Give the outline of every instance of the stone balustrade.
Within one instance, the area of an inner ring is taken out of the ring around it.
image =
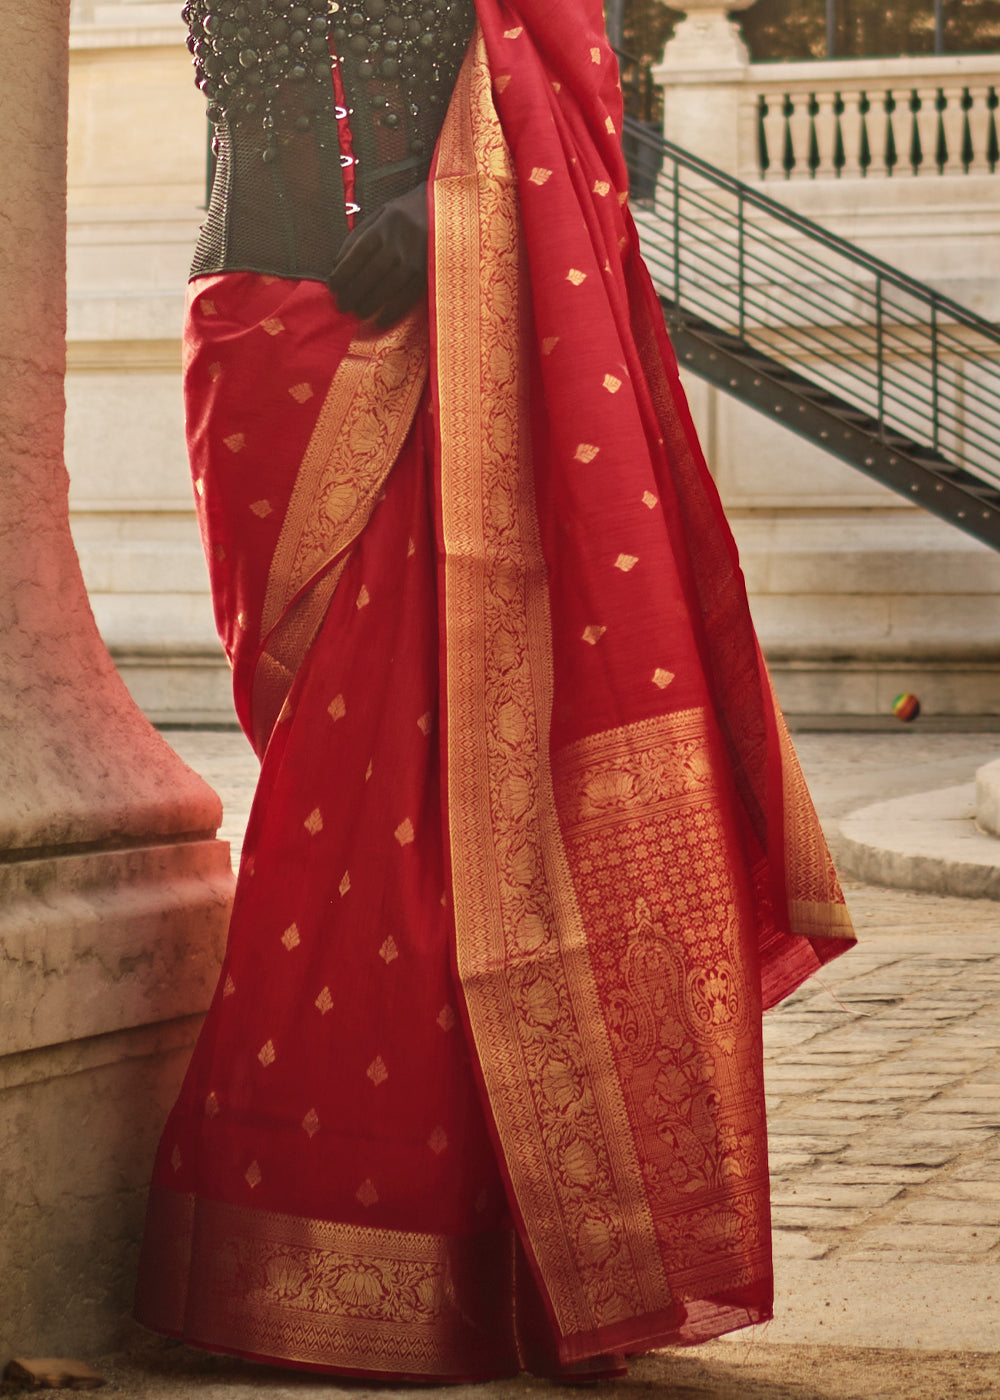
[[[856,177],[879,179],[991,174],[1000,177],[997,109],[1000,104],[1000,55],[752,64],[740,76],[739,174],[742,179],[793,180]]]

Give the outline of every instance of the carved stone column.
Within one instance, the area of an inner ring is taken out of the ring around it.
[[[214,839],[222,811],[214,793],[176,757],[133,705],[95,629],[68,528],[66,474],[62,458],[65,350],[65,176],[69,0],[0,0],[0,124],[4,145],[0,216],[0,684],[0,1253],[0,1366],[12,1351],[91,1354],[112,1342],[129,1302],[134,1254],[153,1146],[212,986],[225,929],[232,881],[226,844]]]
[[[748,8],[755,0],[684,0],[685,16],[666,45],[661,63],[653,68],[653,80],[664,88],[664,136],[730,173],[736,173],[739,165],[739,133],[741,86],[749,63],[749,54],[737,24],[728,17],[728,13]]]

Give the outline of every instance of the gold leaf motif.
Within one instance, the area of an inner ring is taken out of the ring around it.
[[[415,552],[415,544],[413,539],[411,536],[408,540],[407,553],[408,558],[413,556]]]
[[[318,834],[323,828],[323,820],[320,810],[317,806],[309,815],[304,822],[305,829],[312,835]]]
[[[234,994],[236,989],[235,984],[231,975],[227,974],[223,990],[223,997],[226,998]]]
[[[217,307],[214,301],[206,297],[200,297],[198,303],[198,309],[205,315],[210,316],[214,316],[218,314]]]
[[[208,373],[210,379],[214,382],[218,380],[222,373],[222,366],[220,362],[215,362],[209,366]]]
[[[172,1151],[170,1159],[171,1165],[175,1173],[179,1170],[182,1164],[182,1158],[179,1148],[176,1144]]]
[[[259,1050],[257,1058],[263,1067],[269,1067],[276,1060],[276,1052],[272,1041],[268,1040]]]
[[[237,454],[244,448],[246,441],[245,433],[238,432],[228,436],[223,439],[224,444],[232,453]]]
[[[642,496],[642,500],[645,506],[651,510],[658,504],[658,497],[648,490],[646,490]]]
[[[596,65],[600,65],[601,61],[601,51],[599,47],[593,46],[590,50],[591,61]]]
[[[379,1086],[387,1080],[388,1076],[388,1071],[382,1058],[379,1054],[369,1066],[366,1072],[367,1076],[376,1087]]]
[[[282,936],[281,941],[288,951],[294,950],[300,943],[300,936],[297,924],[293,922],[285,931]]]
[[[210,1118],[216,1117],[220,1111],[220,1106],[217,1094],[213,1091],[207,1095],[205,1103],[205,1114]]]
[[[337,721],[343,718],[346,713],[346,704],[342,694],[338,694],[330,703],[328,707],[328,712],[333,720]]]
[[[357,507],[359,496],[356,486],[347,482],[333,485],[324,495],[322,501],[322,511],[327,521],[333,524],[341,524],[347,520]]]
[[[511,74],[502,74],[495,79],[494,86],[498,93],[504,92],[511,80]]]
[[[607,630],[604,626],[590,625],[583,630],[582,639],[591,645],[595,645]]]
[[[446,1004],[439,1013],[436,1019],[437,1023],[442,1030],[449,1033],[454,1027],[456,1023],[456,1016],[451,1006]]]
[[[250,1164],[245,1174],[245,1179],[250,1187],[254,1189],[259,1185],[262,1179],[262,1173],[258,1163],[255,1158]]]
[[[618,201],[620,206],[623,207],[628,203],[628,192],[624,191],[618,194]]]
[[[310,1139],[318,1132],[320,1125],[319,1118],[315,1108],[311,1108],[304,1117],[302,1121],[302,1126],[308,1135]]]
[[[523,26],[519,26],[505,31],[504,30],[503,37],[512,41],[517,38],[523,33]]]
[[[396,829],[394,833],[395,838],[402,847],[413,842],[415,835],[413,825],[409,818],[406,818]]]
[[[195,481],[194,486],[196,493],[200,498],[204,498],[205,487],[203,478],[199,477]]]
[[[302,382],[289,388],[288,392],[293,399],[300,404],[307,402],[315,394],[310,384],[306,382]]]
[[[390,934],[384,941],[379,950],[379,954],[383,959],[387,965],[393,961],[399,956],[397,945]]]
[[[240,609],[237,613],[236,621],[241,630],[245,631],[248,624],[248,620],[246,612]]]
[[[367,782],[371,778],[373,770],[373,762],[374,761],[370,760],[367,767],[365,774],[365,781]]]
[[[612,135],[616,134],[616,129],[612,118],[608,116],[605,122],[605,127],[607,132]]]
[[[604,376],[603,382],[603,386],[609,393],[614,394],[618,392],[622,385],[622,380],[609,373]]]
[[[581,285],[586,279],[587,274],[579,269],[571,268],[567,274],[567,279],[575,286]]]
[[[362,585],[356,600],[356,607],[359,611],[370,603],[370,595],[365,585]]]
[[[541,343],[542,353],[546,356],[550,355],[555,347],[559,343],[560,336],[550,336],[543,339]]]
[[[418,719],[417,724],[424,737],[429,737],[433,726],[433,718],[429,710]]]
[[[587,443],[581,443],[577,446],[574,456],[576,460],[586,464],[591,462],[600,453],[600,447],[596,445]]]
[[[366,1208],[370,1207],[377,1202],[379,1198],[377,1190],[370,1178],[364,1181],[358,1189],[356,1193],[356,1199]]]
[[[654,684],[663,689],[670,684],[675,677],[673,673],[662,668],[657,668],[654,672],[652,678]]]
[[[551,177],[553,172],[548,169],[540,167],[534,167],[529,176],[529,180],[537,186],[543,186]]]
[[[250,504],[250,508],[252,512],[260,518],[265,518],[272,513],[272,507],[267,499],[261,499]]]
[[[439,1125],[433,1131],[428,1139],[428,1146],[436,1155],[440,1155],[448,1146],[448,1139],[447,1134],[443,1128]]]
[[[269,335],[273,337],[283,332],[285,328],[283,321],[278,317],[271,317],[261,321],[261,327]]]
[[[623,572],[627,573],[637,564],[638,560],[637,556],[622,553],[616,558],[614,566]]]
[[[349,872],[345,871],[344,875],[339,885],[339,892],[342,898],[348,893],[351,887]]]
[[[561,88],[562,86],[560,82],[554,79],[551,83],[552,88],[557,95],[561,92]]]
[[[600,197],[605,197],[609,194],[611,187],[610,182],[597,180],[593,187],[593,192]]]
[[[324,1017],[333,1007],[333,1000],[328,986],[324,986],[313,1003]]]

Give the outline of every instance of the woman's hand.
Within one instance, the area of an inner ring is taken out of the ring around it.
[[[341,311],[355,314],[362,320],[374,319],[380,329],[397,322],[426,292],[428,232],[427,187],[425,183],[388,203],[372,217],[364,220],[348,234],[327,284]]]

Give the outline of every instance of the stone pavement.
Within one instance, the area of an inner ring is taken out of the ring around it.
[[[944,1396],[1000,1396],[1000,903],[869,886],[848,879],[845,890],[862,939],[859,949],[834,963],[766,1018],[765,1034],[774,1212],[777,1301],[774,1323],[686,1353],[666,1353],[635,1362],[628,1381],[599,1387],[602,1393],[757,1400],[935,1400]],[[803,734],[796,741],[821,814],[836,846],[840,821],[864,803],[964,782],[1000,749],[994,735],[899,733]],[[208,1400],[375,1394],[367,1383],[318,1381],[141,1341],[132,1354],[107,1360],[112,1394],[124,1397],[198,1396]],[[239,837],[253,783],[253,761],[239,735],[192,732],[168,735],[180,753],[221,790],[227,807],[226,834]],[[529,1378],[475,1388],[485,1400],[554,1392]]]

